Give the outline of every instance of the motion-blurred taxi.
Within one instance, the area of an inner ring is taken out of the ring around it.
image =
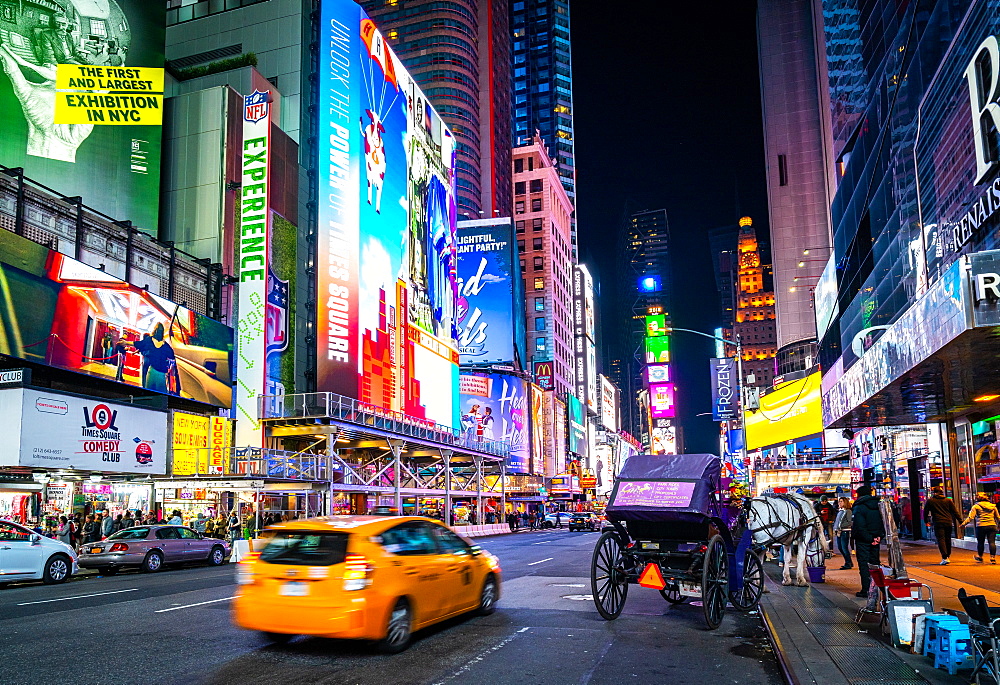
[[[272,536],[260,553],[237,564],[238,593],[234,603],[234,620],[239,627],[263,632],[272,641],[285,642],[295,635],[376,640],[381,651],[393,653],[407,648],[412,632],[470,610],[482,615],[491,614],[500,595],[501,571],[497,558],[452,532],[438,521],[421,517],[377,516],[335,516],[280,523],[266,530]]]

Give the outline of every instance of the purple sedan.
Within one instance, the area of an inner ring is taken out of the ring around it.
[[[164,564],[201,563],[217,566],[226,562],[233,551],[226,540],[207,537],[187,527],[174,525],[142,525],[118,531],[102,541],[83,544],[78,564],[83,568],[97,569],[103,574],[111,574],[124,567],[137,567],[146,572],[160,571]]]

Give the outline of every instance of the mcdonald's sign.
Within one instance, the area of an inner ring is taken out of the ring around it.
[[[534,364],[534,374],[536,384],[544,390],[552,390],[554,386],[553,362],[549,361],[536,361]]]

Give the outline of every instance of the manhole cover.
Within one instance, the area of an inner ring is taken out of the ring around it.
[[[593,595],[589,594],[572,594],[563,596],[563,599],[571,600],[576,601],[593,601]]]

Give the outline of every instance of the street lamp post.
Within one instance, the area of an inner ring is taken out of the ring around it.
[[[667,332],[684,332],[693,334],[734,346],[736,348],[737,372],[739,379],[739,416],[741,429],[744,430],[744,437],[740,449],[740,458],[747,464],[749,484],[752,492],[753,488],[754,472],[747,458],[745,432],[745,407],[746,395],[744,391],[744,382],[741,335],[735,334],[735,340],[731,340],[692,329],[669,327]]]

